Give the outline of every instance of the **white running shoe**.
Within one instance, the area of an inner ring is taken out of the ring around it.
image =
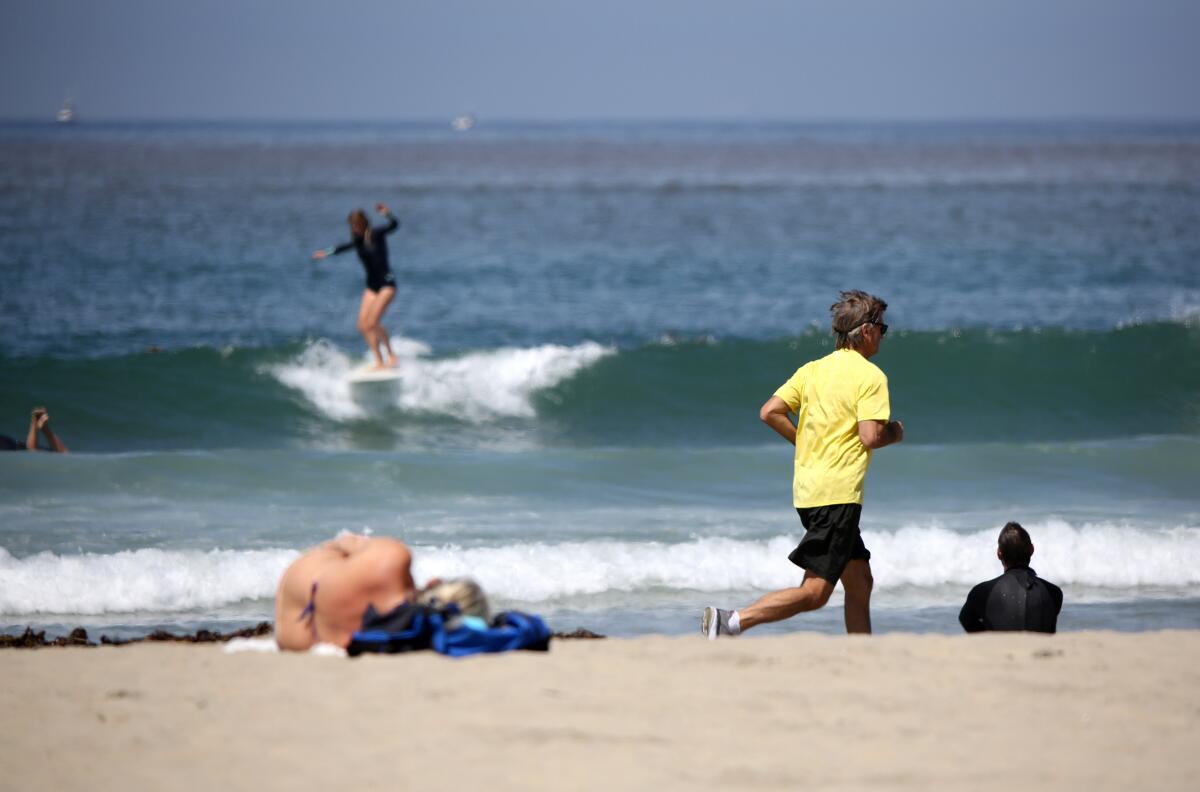
[[[715,640],[720,636],[733,636],[728,623],[732,611],[724,610],[709,606],[704,608],[701,620],[701,631],[710,641]]]

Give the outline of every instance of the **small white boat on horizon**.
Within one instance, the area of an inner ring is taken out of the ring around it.
[[[476,117],[472,114],[462,114],[454,118],[451,123],[451,128],[456,131],[463,132],[470,130],[476,123]]]
[[[73,123],[76,119],[76,113],[70,98],[67,98],[64,102],[62,108],[57,112],[56,119],[58,123]]]

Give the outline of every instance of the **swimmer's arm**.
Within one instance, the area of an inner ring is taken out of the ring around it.
[[[796,428],[789,417],[790,409],[787,403],[777,395],[773,395],[760,409],[760,420],[794,446],[796,439]]]
[[[32,413],[26,440],[26,450],[32,452],[37,452],[37,434],[39,422],[44,412],[44,408],[35,408]]]
[[[65,444],[54,432],[51,428],[48,414],[45,414],[39,424],[42,432],[49,444],[52,451],[65,454],[69,451]]]

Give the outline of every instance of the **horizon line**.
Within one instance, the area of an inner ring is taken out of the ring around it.
[[[1065,124],[1088,123],[1128,124],[1200,124],[1200,116],[1078,114],[1074,115],[973,116],[871,117],[749,117],[715,116],[611,117],[539,118],[505,117],[482,118],[476,114],[461,114],[472,116],[477,124],[514,126],[519,125],[565,125],[588,124],[637,125],[704,124],[825,125],[880,124],[913,125],[942,124]],[[77,124],[202,124],[363,125],[380,124],[445,126],[455,117],[365,118],[303,118],[169,116],[84,116],[70,123]],[[41,124],[64,125],[51,116],[0,116],[0,124]]]

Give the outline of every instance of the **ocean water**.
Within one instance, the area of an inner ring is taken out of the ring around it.
[[[541,612],[556,630],[582,626],[609,635],[694,632],[703,605],[737,606],[801,578],[786,557],[802,532],[790,502],[791,449],[757,421],[757,408],[800,364],[829,351],[828,308],[842,288],[864,288],[886,298],[891,329],[879,355],[907,441],[874,455],[862,522],[876,580],[873,608],[876,631],[957,632],[956,612],[971,585],[1000,573],[993,551],[998,527],[1015,518],[1032,531],[1035,568],[1067,593],[1060,629],[1200,628],[1200,125],[1061,124],[813,125],[630,124],[480,125],[464,135],[438,125],[0,125],[0,433],[23,438],[31,406],[45,404],[72,454],[0,454],[0,630],[86,628],[123,638],[155,630],[233,629],[270,618],[277,577],[300,550],[346,529],[401,537],[415,548],[417,577],[473,575],[500,606]],[[312,263],[308,253],[346,238],[345,214],[386,200],[403,222],[390,244],[399,293],[386,319],[402,358],[400,395],[380,405],[356,402],[344,378],[366,353],[353,327],[363,278],[353,255]],[[840,594],[825,609],[761,631],[841,631]]]

